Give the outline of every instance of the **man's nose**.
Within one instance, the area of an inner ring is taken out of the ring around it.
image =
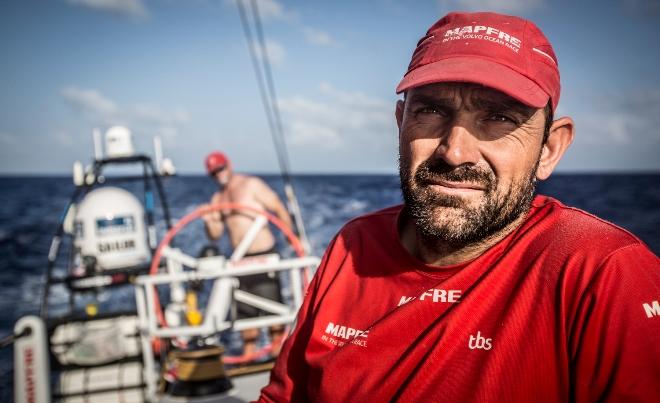
[[[458,166],[464,164],[475,164],[479,162],[479,158],[478,140],[473,134],[467,124],[460,122],[454,122],[451,126],[446,129],[444,133],[441,134],[439,143],[435,153],[446,162],[452,166]]]

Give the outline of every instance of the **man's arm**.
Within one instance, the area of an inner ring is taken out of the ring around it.
[[[263,206],[267,210],[272,212],[291,229],[292,227],[292,219],[287,209],[279,197],[265,182],[258,178],[254,178],[255,193],[255,197]]]
[[[205,228],[207,236],[210,240],[215,240],[219,239],[222,235],[224,231],[224,225],[220,211],[214,211],[206,214],[202,217],[205,224]],[[216,194],[212,197],[210,205],[218,203],[219,199]]]
[[[660,402],[660,276],[660,260],[641,243],[619,249],[606,258],[581,298],[580,306],[569,334],[569,351],[572,370],[571,379],[573,397],[574,402],[611,401]]]

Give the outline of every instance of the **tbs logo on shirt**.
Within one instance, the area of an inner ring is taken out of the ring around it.
[[[478,331],[476,337],[470,334],[468,346],[471,350],[475,349],[479,349],[490,350],[492,347],[492,338],[486,338],[481,336],[480,331]]]

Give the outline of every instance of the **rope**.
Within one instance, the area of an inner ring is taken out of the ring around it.
[[[279,111],[276,92],[268,53],[265,42],[265,37],[256,0],[251,0],[252,17],[254,21],[256,35],[259,43],[258,47],[261,52],[261,64],[258,64],[257,49],[247,17],[244,0],[236,0],[243,29],[250,53],[253,67],[257,81],[260,95],[267,118],[268,124],[276,151],[281,173],[285,184],[285,192],[288,202],[288,206],[292,215],[297,234],[301,237],[306,252],[310,253],[310,248],[297,199],[293,190],[290,172],[290,161],[288,155],[281,115]]]
[[[275,121],[276,132],[278,141],[278,154],[281,154],[284,165],[282,171],[286,181],[290,183],[290,164],[288,156],[281,117],[279,111],[276,92],[272,75],[272,71],[270,67],[270,60],[265,42],[265,38],[258,7],[256,0],[251,1],[254,22],[260,47],[263,53],[262,61],[264,73],[270,96],[270,105]]]
[[[11,334],[6,336],[1,339],[0,340],[0,349],[8,346],[12,344],[18,339],[25,336],[29,335],[31,332],[30,330],[26,328],[21,333],[17,334]]]
[[[285,160],[279,149],[280,147],[273,115],[269,102],[269,98],[264,81],[264,75],[261,71],[262,67],[258,62],[257,49],[253,39],[244,4],[242,0],[237,0],[238,9],[243,29],[248,45],[251,57],[252,64],[257,81],[260,96],[266,115],[273,142],[276,149],[280,168],[284,175],[287,165]]]

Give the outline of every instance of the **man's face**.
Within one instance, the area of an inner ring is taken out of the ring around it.
[[[229,165],[225,165],[224,167],[216,171],[213,176],[218,184],[221,188],[226,186],[228,183],[231,177],[231,168]]]
[[[432,241],[444,241],[456,247],[476,243],[504,228],[528,210],[535,190],[535,176],[542,145],[545,117],[543,110],[526,106],[500,92],[478,85],[462,83],[438,83],[411,89],[397,107],[397,119],[400,131],[399,159],[402,190],[408,214],[412,217],[423,238]]]

